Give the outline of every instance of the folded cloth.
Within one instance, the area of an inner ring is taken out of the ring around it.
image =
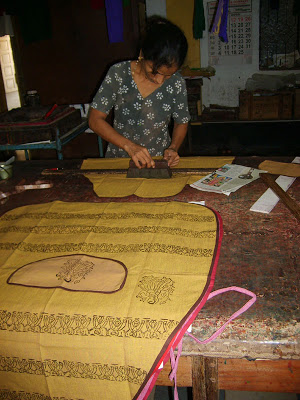
[[[294,163],[289,163],[277,162],[269,160],[266,160],[259,165],[259,169],[266,171],[272,174],[279,175],[283,175],[293,177],[299,177],[300,175],[300,164]]]
[[[228,157],[218,156],[214,157],[204,156],[202,157],[181,157],[178,165],[173,169],[180,168],[217,168],[222,166],[226,164],[231,164],[235,157]],[[110,158],[98,159],[88,159],[84,160],[82,164],[81,169],[129,169],[129,164],[130,158]],[[153,159],[161,159],[161,157],[153,157]]]
[[[173,176],[169,179],[156,179],[134,178],[126,178],[126,174],[102,175],[85,174],[85,175],[92,183],[94,192],[100,197],[125,197],[133,194],[142,198],[156,198],[173,196],[181,192],[186,185],[193,183],[205,175]]]
[[[180,159],[178,166],[173,169],[173,176],[167,180],[163,179],[127,178],[125,174],[108,174],[106,175],[84,174],[93,184],[94,192],[100,197],[125,197],[134,194],[139,197],[144,198],[155,198],[173,196],[181,192],[185,186],[194,183],[207,173],[202,173],[190,175],[186,175],[183,173],[176,173],[176,168],[217,168],[233,161],[233,157],[186,157]],[[92,159],[84,160],[81,169],[128,169],[129,165],[129,158],[118,158],[114,159]]]

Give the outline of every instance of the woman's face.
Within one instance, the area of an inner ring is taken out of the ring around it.
[[[153,62],[151,61],[144,60],[143,65],[144,72],[147,79],[152,82],[156,84],[160,85],[166,80],[170,78],[178,69],[177,65],[172,65],[171,67],[167,66],[162,66],[157,69],[157,71],[153,71]]]

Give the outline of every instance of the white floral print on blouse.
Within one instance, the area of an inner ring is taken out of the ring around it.
[[[171,140],[169,135],[168,126],[172,116],[176,123],[188,123],[190,116],[188,109],[187,95],[185,82],[181,75],[177,72],[168,79],[157,89],[144,99],[140,93],[135,82],[132,77],[130,61],[124,61],[116,64],[111,67],[102,83],[91,104],[91,107],[107,114],[114,108],[114,127],[120,134],[134,142],[146,147],[152,156],[162,155],[165,148],[169,147]],[[123,150],[109,143],[105,157],[128,157],[128,154]]]

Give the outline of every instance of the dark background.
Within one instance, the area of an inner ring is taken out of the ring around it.
[[[91,102],[94,95],[109,66],[118,61],[136,57],[140,27],[143,22],[145,13],[144,0],[137,0],[123,1],[124,42],[116,43],[110,43],[108,37],[104,1],[82,0],[31,0],[21,1],[11,0],[2,3],[2,8],[9,14],[13,16],[15,35],[12,39],[13,49],[16,66],[17,79],[22,98],[28,90],[38,90],[42,105],[55,104],[82,104]]]

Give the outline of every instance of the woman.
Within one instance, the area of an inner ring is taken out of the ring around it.
[[[159,17],[151,17],[148,22],[145,36],[142,41],[140,49],[140,54],[137,60],[120,62],[110,68],[91,105],[89,120],[89,125],[91,129],[109,143],[105,157],[131,157],[138,168],[155,166],[152,157],[163,155],[171,168],[179,163],[178,150],[186,135],[189,118],[185,81],[177,71],[183,64],[187,51],[187,41],[183,33],[178,27],[167,20]],[[111,108],[114,108],[114,120],[113,127],[105,120]],[[172,116],[174,120],[174,126],[171,140],[169,135],[168,126]]]

